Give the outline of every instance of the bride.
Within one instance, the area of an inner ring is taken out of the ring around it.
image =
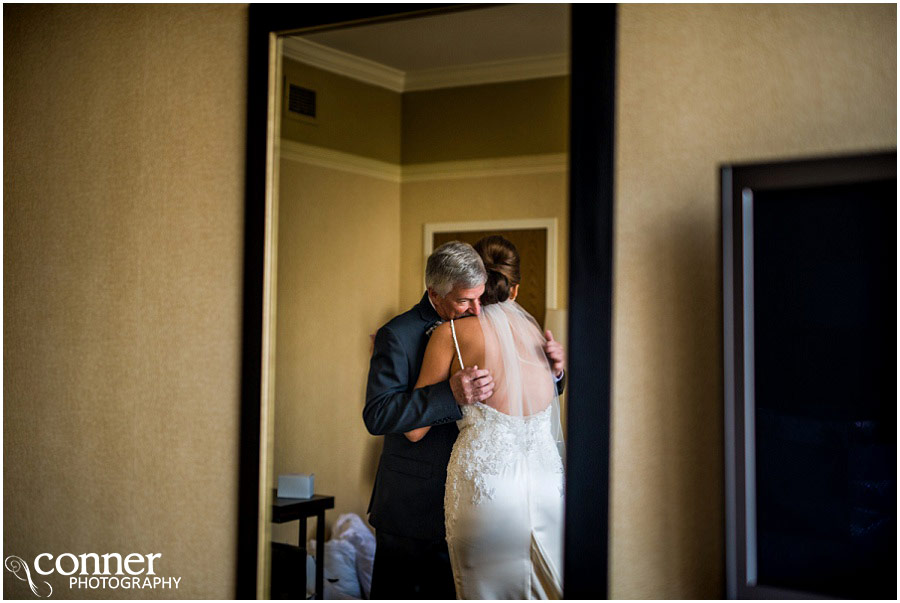
[[[544,351],[544,339],[535,320],[515,301],[519,287],[519,255],[513,244],[501,236],[487,236],[476,244],[488,274],[479,315],[450,321],[437,327],[430,338],[416,388],[439,382],[468,365],[489,369],[495,379],[494,395],[485,402],[462,407],[463,418],[458,423],[460,431],[449,460],[444,503],[446,534],[457,595],[459,599],[561,599],[563,519],[563,441],[555,380]],[[405,433],[414,442],[426,436],[429,426]]]

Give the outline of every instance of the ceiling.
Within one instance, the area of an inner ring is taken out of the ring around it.
[[[494,62],[560,55],[569,52],[569,4],[519,4],[474,9],[433,16],[357,26],[303,35],[298,37],[405,72],[428,71]]]

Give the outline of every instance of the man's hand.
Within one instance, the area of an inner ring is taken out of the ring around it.
[[[480,369],[476,366],[463,369],[452,375],[449,381],[454,397],[459,405],[468,405],[486,400],[492,395],[494,386],[493,378],[488,370]]]
[[[551,331],[546,329],[545,334],[546,341],[544,345],[544,350],[554,375],[558,378],[561,376],[565,369],[566,364],[565,359],[565,352],[561,344],[554,339]]]

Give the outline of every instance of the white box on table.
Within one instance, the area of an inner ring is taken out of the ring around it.
[[[314,491],[314,474],[283,474],[278,476],[278,482],[277,497],[282,498],[308,499],[313,497]]]

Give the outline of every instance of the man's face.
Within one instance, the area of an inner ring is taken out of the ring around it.
[[[432,289],[428,290],[430,298],[442,320],[458,319],[464,316],[473,315],[477,316],[481,310],[480,298],[484,291],[484,284],[474,288],[466,289],[456,286],[445,296],[441,297]]]

